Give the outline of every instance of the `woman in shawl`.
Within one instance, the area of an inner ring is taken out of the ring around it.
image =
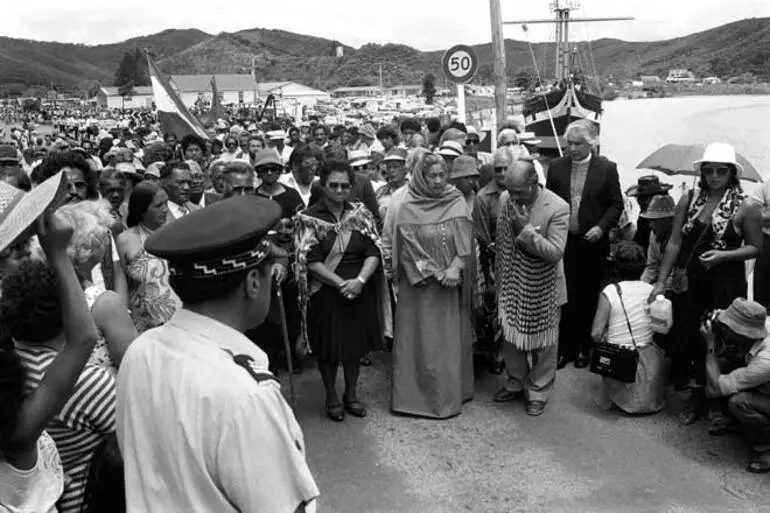
[[[667,245],[656,283],[649,299],[651,303],[657,295],[665,293],[669,274],[672,297],[674,323],[668,337],[678,342],[668,351],[672,361],[672,376],[675,386],[692,389],[692,397],[678,418],[682,424],[691,424],[708,411],[704,392],[706,348],[699,331],[702,315],[713,310],[727,308],[735,298],[747,296],[747,286],[744,262],[757,256],[762,245],[761,216],[758,206],[747,200],[739,182],[742,166],[737,162],[733,146],[721,143],[713,143],[706,148],[702,159],[693,164],[701,180],[691,193],[683,195],[677,206],[671,235]],[[695,382],[687,383],[693,377]]]
[[[320,180],[326,192],[316,203],[295,217],[296,274],[299,292],[303,339],[318,359],[319,368],[326,393],[326,415],[336,422],[344,420],[345,412],[358,417],[366,417],[367,411],[359,400],[357,394],[360,359],[370,352],[381,348],[384,334],[388,330],[385,321],[389,312],[389,304],[383,276],[381,272],[381,245],[373,215],[360,203],[351,204],[347,201],[356,175],[345,161],[333,161],[321,167]],[[340,361],[344,370],[345,392],[341,403],[336,390],[336,377]]]
[[[472,398],[473,390],[471,304],[473,286],[470,273],[464,272],[473,250],[470,212],[461,192],[447,183],[448,169],[442,157],[421,151],[413,167],[413,177],[395,208],[388,208],[384,228],[387,232],[386,253],[398,294],[393,353],[393,381],[392,408],[394,412],[434,418],[446,418],[459,414],[463,402]]]

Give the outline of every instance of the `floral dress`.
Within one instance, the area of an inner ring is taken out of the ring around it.
[[[166,260],[148,254],[144,248],[145,241],[148,235],[141,227],[138,231],[142,247],[142,251],[127,262],[126,270],[129,294],[129,307],[132,319],[139,333],[160,326],[167,322],[181,306],[181,301],[171,288],[169,284],[169,272]]]

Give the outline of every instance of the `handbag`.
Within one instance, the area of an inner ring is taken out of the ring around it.
[[[631,349],[606,342],[600,342],[595,346],[591,356],[590,372],[617,380],[623,383],[634,383],[636,378],[639,355],[638,349],[630,322],[624,303],[621,289],[618,283],[614,283],[615,287],[617,291],[634,347],[635,348]]]
[[[707,230],[704,228],[696,241],[686,262],[683,267],[675,267],[671,273],[671,291],[675,294],[684,294],[689,288],[689,278],[687,270],[696,250]],[[692,198],[692,190],[690,193],[690,201]]]

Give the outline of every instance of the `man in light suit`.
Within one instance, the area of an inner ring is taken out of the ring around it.
[[[568,300],[562,260],[566,246],[569,223],[569,205],[553,192],[543,188],[539,183],[537,170],[530,160],[515,160],[505,172],[504,183],[506,190],[500,197],[500,214],[497,233],[497,257],[496,276],[499,318],[504,339],[503,350],[506,377],[502,388],[493,396],[496,402],[512,401],[526,394],[527,415],[536,416],[542,415],[556,376],[561,308]]]
[[[624,208],[616,164],[596,154],[598,135],[595,124],[586,120],[579,120],[569,125],[565,133],[570,155],[551,161],[546,186],[570,205],[569,232],[564,260],[569,302],[564,309],[559,347],[559,369],[572,360],[578,369],[588,366],[591,343],[591,325],[595,312],[606,261],[610,249],[609,232],[616,225]]]

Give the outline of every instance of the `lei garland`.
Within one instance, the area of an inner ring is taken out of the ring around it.
[[[294,233],[295,259],[293,268],[298,289],[298,301],[301,317],[301,334],[308,351],[311,352],[307,329],[307,308],[310,297],[317,289],[311,292],[312,284],[308,275],[307,256],[311,248],[333,232],[337,233],[358,231],[373,242],[380,252],[381,266],[384,261],[383,257],[384,253],[382,242],[373,215],[362,203],[353,203],[353,209],[345,212],[342,219],[337,223],[332,223],[313,217],[301,212],[294,216]]]

